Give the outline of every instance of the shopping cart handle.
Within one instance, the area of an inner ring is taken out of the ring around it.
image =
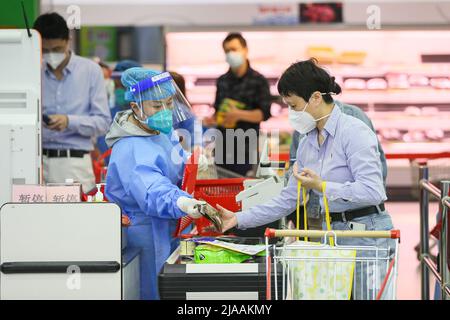
[[[265,233],[265,237],[270,238],[274,238],[275,236],[275,231],[277,230],[270,228],[266,228]]]
[[[367,238],[383,238],[400,239],[400,230],[378,231],[363,231],[341,230],[321,231],[323,230],[298,230],[284,229],[280,230],[267,228],[265,232],[265,237],[271,238],[278,237],[298,237],[321,238],[325,236],[325,235],[329,236],[344,237]]]

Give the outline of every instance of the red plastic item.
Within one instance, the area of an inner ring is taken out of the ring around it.
[[[275,236],[275,229],[270,228],[266,228],[265,233],[265,237],[272,238],[276,237]]]
[[[236,195],[244,189],[243,182],[247,178],[231,178],[227,179],[196,180],[194,193],[193,195],[196,199],[205,201],[217,209],[217,204],[233,212],[240,211],[241,207],[240,203],[237,203],[235,199]],[[199,235],[206,236],[216,236],[224,234],[222,233],[211,231],[213,225],[210,221],[203,217],[194,221]]]
[[[106,175],[106,170],[104,169],[105,165],[105,158],[109,157],[111,155],[112,149],[108,149],[106,152],[101,155],[95,160],[92,161],[93,165],[93,169],[96,182],[96,183],[100,183],[102,174]]]
[[[400,239],[400,230],[391,230],[391,239]]]
[[[226,179],[219,179],[197,180],[195,185],[194,196],[196,199],[203,200],[207,202],[214,207],[218,204],[223,207],[234,212],[241,210],[241,204],[236,202],[235,198],[237,194],[244,190],[243,182],[248,178],[230,178]]]
[[[93,189],[86,193],[82,192],[81,199],[83,202],[87,202],[89,196],[95,197],[95,195],[97,192],[97,187],[94,187]],[[105,203],[106,202],[108,202],[108,199],[106,198],[105,191],[105,186],[103,183],[100,188],[100,189],[103,194]]]
[[[185,169],[182,185],[182,189],[193,196],[195,199],[202,200],[217,208],[217,203],[225,208],[235,212],[241,210],[241,205],[235,201],[236,195],[244,189],[243,183],[246,178],[216,179],[207,179],[197,180],[198,164],[198,159],[200,154],[200,150],[196,149],[187,163]],[[187,228],[194,221],[198,235],[205,236],[217,236],[223,234],[212,230],[214,225],[204,217],[194,220],[187,216],[179,220],[174,236],[181,237],[181,232]]]

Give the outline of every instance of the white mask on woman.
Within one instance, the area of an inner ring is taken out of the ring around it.
[[[294,111],[289,105],[289,114],[288,114],[290,125],[298,132],[303,135],[308,133],[313,130],[316,126],[316,122],[317,122],[329,116],[331,113],[328,114],[318,119],[316,119],[309,113],[305,111],[309,103],[308,101],[302,111]],[[321,93],[322,96],[328,94],[332,95],[336,93],[329,92],[331,93]]]

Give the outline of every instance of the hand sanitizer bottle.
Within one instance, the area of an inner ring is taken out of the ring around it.
[[[95,195],[95,202],[103,202],[104,200],[104,196],[102,192],[101,191],[101,184],[96,184],[97,189],[97,193]]]

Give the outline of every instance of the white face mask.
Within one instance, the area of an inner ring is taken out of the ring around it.
[[[290,124],[296,131],[303,135],[308,133],[313,130],[316,126],[316,122],[317,122],[329,116],[331,113],[324,116],[318,119],[314,119],[314,117],[309,113],[305,111],[309,103],[308,101],[302,111],[294,111],[289,105],[289,111],[288,116]],[[327,93],[322,93],[320,94],[324,95]],[[328,94],[333,94],[332,92]]]
[[[242,54],[238,52],[228,52],[226,55],[226,60],[232,69],[235,69],[239,67],[245,62]]]
[[[56,69],[63,61],[66,57],[66,54],[64,53],[45,53],[47,54],[43,54],[43,57],[44,61],[52,67],[52,69]]]

